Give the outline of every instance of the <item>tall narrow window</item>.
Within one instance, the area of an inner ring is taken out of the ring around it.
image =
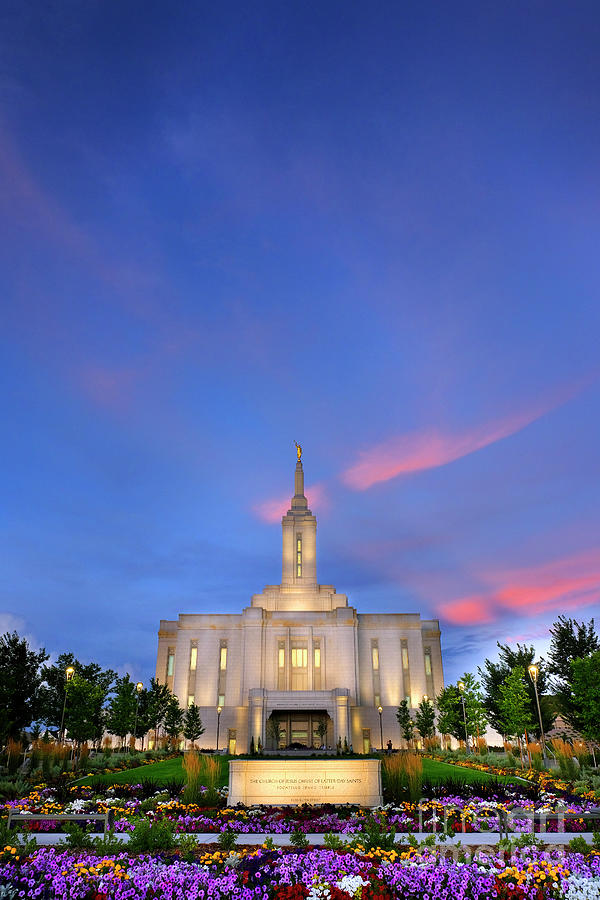
[[[166,673],[167,677],[172,677],[174,672],[174,664],[175,652],[173,648],[169,648],[168,652],[167,661]]]
[[[219,660],[217,702],[218,706],[224,706],[225,704],[226,681],[227,659],[227,641],[221,639],[219,649]]]
[[[190,653],[190,671],[195,671],[197,666],[197,646],[192,646]]]
[[[277,682],[278,690],[282,691],[286,689],[285,651],[285,640],[278,640],[278,680]]]
[[[411,685],[409,659],[408,643],[408,639],[401,639],[401,653],[404,688],[404,698],[410,706],[412,705],[411,694]]]
[[[297,577],[302,577],[302,535],[297,533],[296,540],[296,555],[297,573]]]
[[[194,694],[189,694],[188,697],[188,707],[194,705],[195,702],[195,698]]]
[[[313,640],[313,690],[321,690],[321,648],[319,640]]]
[[[308,690],[308,648],[306,643],[302,642],[292,642],[291,651],[291,690]]]
[[[380,664],[378,640],[371,640],[371,647],[372,670],[374,703],[375,707],[380,705],[380,697],[381,693],[380,686]]]
[[[424,647],[424,662],[426,681],[426,690],[429,697],[433,697],[435,694],[432,663],[432,654],[431,647]]]

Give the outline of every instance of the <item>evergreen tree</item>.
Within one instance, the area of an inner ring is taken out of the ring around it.
[[[568,724],[577,730],[583,730],[584,724],[581,715],[582,710],[574,695],[574,686],[573,682],[574,670],[571,665],[575,660],[583,659],[600,650],[600,641],[594,627],[594,619],[587,623],[560,616],[550,629],[552,639],[548,656],[548,670],[553,677],[551,684],[555,694],[558,710]]]
[[[184,710],[180,707],[178,698],[173,694],[169,700],[164,720],[164,728],[165,732],[169,737],[173,747],[177,747],[177,740],[182,730],[184,717]]]
[[[597,651],[583,658],[574,659],[571,664],[572,670],[571,685],[574,708],[581,732],[587,740],[596,742],[600,741],[600,651]]]
[[[464,740],[465,734],[462,705],[461,694],[458,688],[454,685],[447,685],[439,694],[436,702],[438,711],[438,719],[437,726],[440,733],[444,735],[450,735],[457,740]]]
[[[412,739],[414,734],[414,723],[411,717],[407,700],[402,700],[396,714],[397,720],[400,726],[402,736],[409,744]]]
[[[7,632],[0,637],[0,745],[4,744],[8,738],[17,738],[22,730],[30,725],[41,713],[41,701],[40,690],[42,679],[41,666],[49,658],[44,649],[37,651],[30,649],[27,640],[18,636],[17,632]]]
[[[192,742],[192,748],[197,739],[204,733],[205,729],[202,724],[199,709],[195,704],[190,704],[185,712],[184,718],[183,729],[184,737]]]
[[[423,699],[418,707],[415,719],[416,726],[420,734],[423,739],[430,738],[435,735],[435,708],[431,701]]]
[[[109,703],[106,724],[108,731],[121,738],[122,745],[127,734],[133,732],[137,699],[135,687],[128,674],[116,679],[115,692]]]
[[[499,660],[495,662],[486,659],[483,668],[479,668],[484,694],[484,701],[490,723],[499,733],[503,733],[502,726],[502,715],[500,707],[501,693],[500,689],[506,678],[517,666],[527,672],[528,668],[535,660],[535,648],[531,646],[516,644],[516,649],[498,642]],[[551,700],[547,695],[548,681],[546,664],[542,658],[537,663],[539,670],[537,685],[543,724],[545,733],[551,730],[555,716]],[[525,683],[529,709],[529,720],[534,724],[531,732],[539,736],[539,727],[534,684],[528,676]]]

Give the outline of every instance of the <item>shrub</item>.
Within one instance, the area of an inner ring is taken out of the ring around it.
[[[237,842],[238,836],[235,832],[227,830],[219,833],[218,842],[220,848],[225,851],[232,851]]]
[[[176,841],[172,825],[166,818],[152,823],[146,819],[141,819],[135,826],[129,840],[128,849],[132,854],[154,853],[171,850],[175,847]]]
[[[177,848],[182,859],[187,862],[193,862],[195,858],[195,854],[198,847],[197,837],[193,834],[182,834],[177,840]]]
[[[350,846],[355,847],[362,848],[366,853],[377,849],[386,850],[390,850],[394,848],[396,829],[393,827],[388,829],[382,827],[380,823],[373,817],[365,819],[362,831],[355,836],[351,842]]]
[[[75,822],[65,822],[62,827],[63,832],[68,836],[64,844],[70,849],[94,849],[94,840],[90,834]]]
[[[324,835],[323,842],[324,846],[328,849],[335,850],[341,849],[345,846],[345,842],[341,839],[339,835],[333,832],[329,832]]]
[[[290,844],[297,849],[305,849],[309,847],[309,842],[305,834],[297,829],[291,832],[290,839]]]

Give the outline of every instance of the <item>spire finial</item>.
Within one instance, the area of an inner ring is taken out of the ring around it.
[[[295,441],[294,440],[295,447],[296,445],[297,455],[297,462],[301,462],[302,451],[302,447]]]

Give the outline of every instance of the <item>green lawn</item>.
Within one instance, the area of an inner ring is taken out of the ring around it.
[[[184,778],[181,757],[167,760],[112,774],[107,774],[100,776],[109,784],[139,783],[142,779],[151,779],[160,783],[176,778]],[[465,782],[480,782],[496,778],[484,772],[465,768],[446,763],[424,758],[423,763],[423,775],[425,779],[432,781],[443,781],[447,779],[458,780]],[[224,786],[228,784],[228,757],[219,757],[221,768],[221,775],[218,786]],[[500,781],[513,781],[512,777],[507,776],[499,778]],[[77,782],[81,784],[86,784],[90,781],[89,777]]]

